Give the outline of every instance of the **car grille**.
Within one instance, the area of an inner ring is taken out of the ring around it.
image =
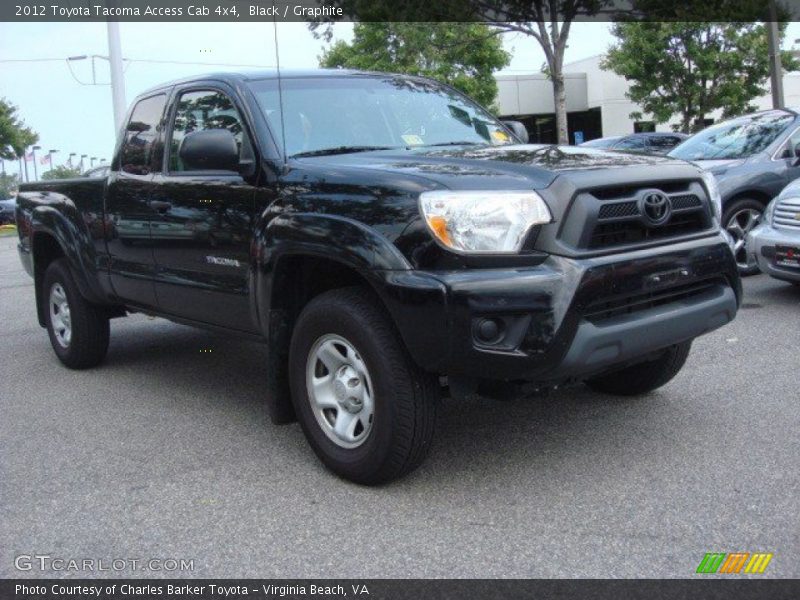
[[[800,199],[792,198],[779,201],[775,208],[773,216],[773,223],[775,226],[793,229],[800,229]]]
[[[663,242],[709,230],[713,225],[711,212],[705,199],[705,190],[699,181],[678,180],[674,181],[652,182],[584,190],[577,194],[559,234],[561,240],[575,248],[593,251]],[[670,214],[666,221],[660,223],[654,222],[643,213],[644,196],[652,192],[659,192],[668,198]]]
[[[616,316],[625,315],[667,304],[697,297],[719,288],[726,282],[722,279],[718,278],[707,279],[665,289],[649,291],[625,296],[597,300],[589,305],[584,312],[584,317],[591,322],[596,323]]]
[[[665,224],[655,227],[651,227],[637,220],[619,221],[608,223],[598,223],[593,230],[589,244],[589,248],[594,249],[632,244],[681,236],[703,230],[705,226],[704,216],[698,212],[683,214],[673,214]]]

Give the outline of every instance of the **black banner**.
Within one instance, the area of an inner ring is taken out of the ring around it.
[[[0,599],[5,600],[241,600],[313,599],[317,600],[352,599],[387,600],[457,599],[461,600],[484,599],[490,600],[556,598],[648,600],[656,598],[669,598],[673,600],[795,600],[800,597],[800,580],[748,579],[707,579],[699,578],[684,580],[373,580],[179,580],[175,579],[123,580],[102,579],[88,580],[0,580]]]
[[[236,22],[259,21],[294,22],[312,21],[319,22],[354,21],[393,22],[436,21],[528,22],[540,20],[608,21],[616,20],[685,21],[764,21],[770,19],[769,3],[764,0],[708,0],[701,3],[681,0],[435,0],[263,0],[4,0],[0,4],[0,21],[14,22],[123,21],[154,22],[190,22],[197,21]],[[800,16],[800,0],[776,0],[777,19],[784,21],[798,20]]]

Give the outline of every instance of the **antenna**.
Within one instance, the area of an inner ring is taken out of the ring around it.
[[[278,83],[279,101],[282,147],[283,158],[285,167],[287,161],[286,150],[286,140],[282,86],[279,50],[277,25],[275,16],[273,14],[273,20],[274,38],[276,57],[277,77]]]

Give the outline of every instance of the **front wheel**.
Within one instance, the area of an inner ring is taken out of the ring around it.
[[[734,240],[734,252],[739,273],[743,276],[749,276],[759,273],[759,268],[755,257],[747,251],[746,242],[747,235],[760,222],[764,209],[764,205],[756,200],[750,199],[740,199],[731,203],[724,212],[722,221],[726,230],[730,233]]]
[[[691,348],[691,340],[668,348],[656,359],[607,373],[602,374],[585,381],[586,385],[596,391],[608,394],[627,396],[642,395],[661,387],[675,377],[685,363]]]
[[[290,349],[290,382],[295,410],[306,437],[319,458],[334,472],[354,482],[371,485],[389,481],[407,474],[422,462],[432,442],[439,389],[437,379],[415,365],[400,342],[392,324],[380,306],[378,299],[365,289],[355,287],[329,291],[313,299],[300,314],[293,332]]]
[[[109,318],[101,309],[85,300],[78,290],[65,259],[59,259],[52,262],[47,268],[44,275],[41,293],[45,304],[45,322],[52,346],[57,356],[64,365],[73,369],[84,369],[98,365],[105,357],[109,343]]]

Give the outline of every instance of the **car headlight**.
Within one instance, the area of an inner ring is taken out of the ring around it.
[[[762,216],[761,223],[767,223],[771,225],[773,222],[773,218],[776,206],[779,200],[778,198],[774,198],[767,206]],[[800,203],[800,198],[793,199],[799,203]]]
[[[536,192],[496,191],[430,191],[420,194],[420,209],[430,231],[439,242],[451,250],[464,253],[514,253],[519,252],[527,234],[533,226],[551,222],[552,216],[543,199]]]
[[[706,188],[712,207],[713,214],[719,224],[722,222],[722,200],[717,181],[714,175],[708,171],[703,171],[702,176],[703,182]]]

